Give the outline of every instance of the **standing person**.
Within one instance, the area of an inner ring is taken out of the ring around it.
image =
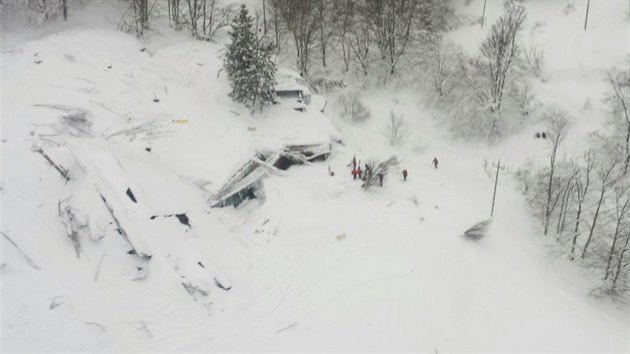
[[[360,166],[358,166],[357,170],[359,179],[363,179],[362,178],[363,171],[362,171]]]
[[[402,175],[405,182],[406,181],[408,174],[407,170],[405,169],[402,171]]]
[[[356,160],[356,156],[353,156],[353,158],[351,162],[352,164],[353,169],[356,169],[357,162]]]
[[[351,172],[352,176],[353,176],[353,180],[356,180],[357,179],[358,171],[356,168],[353,168]]]
[[[377,175],[379,179],[380,187],[384,186],[383,185],[383,181],[384,175],[381,171],[381,173],[378,173]]]
[[[435,156],[432,162],[434,164],[434,168],[437,169],[438,167],[438,161],[436,157]]]

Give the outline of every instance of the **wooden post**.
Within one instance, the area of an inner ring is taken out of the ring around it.
[[[590,0],[588,0],[587,5],[586,13],[585,18],[584,26],[584,30],[588,29],[587,28],[588,17],[590,5]]]
[[[486,5],[487,0],[484,0],[483,11],[482,13],[481,26],[483,29],[484,21]]]
[[[498,161],[496,174],[495,179],[494,189],[492,203],[491,213],[491,217],[493,217],[493,214],[495,202],[496,192],[498,183],[498,179],[500,166],[500,158]]]

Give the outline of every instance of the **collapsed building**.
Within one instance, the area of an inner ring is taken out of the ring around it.
[[[257,153],[252,157],[231,176],[228,180],[210,199],[210,203],[211,207],[225,207],[232,206],[237,207],[245,201],[251,199],[263,199],[262,188],[262,183],[263,179],[275,171],[282,171],[287,169],[296,164],[306,164],[317,161],[324,161],[328,159],[332,151],[332,143],[322,143],[324,144],[290,145],[286,146],[278,152],[261,152]]]

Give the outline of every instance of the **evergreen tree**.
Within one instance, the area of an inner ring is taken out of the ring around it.
[[[263,43],[262,38],[257,38],[253,29],[253,22],[245,5],[242,5],[238,14],[233,21],[232,29],[229,33],[232,42],[227,46],[227,53],[224,64],[232,90],[229,96],[237,102],[243,103],[250,107],[253,111],[257,103],[262,111],[262,106],[273,102],[275,98],[274,90],[276,67],[271,57],[272,51],[272,45]]]

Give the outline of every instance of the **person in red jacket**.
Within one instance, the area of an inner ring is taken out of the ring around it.
[[[358,171],[355,167],[354,169],[352,169],[351,173],[353,177],[353,180],[356,180],[357,179]]]
[[[408,175],[408,173],[406,169],[405,168],[402,172],[402,175],[405,182]]]

